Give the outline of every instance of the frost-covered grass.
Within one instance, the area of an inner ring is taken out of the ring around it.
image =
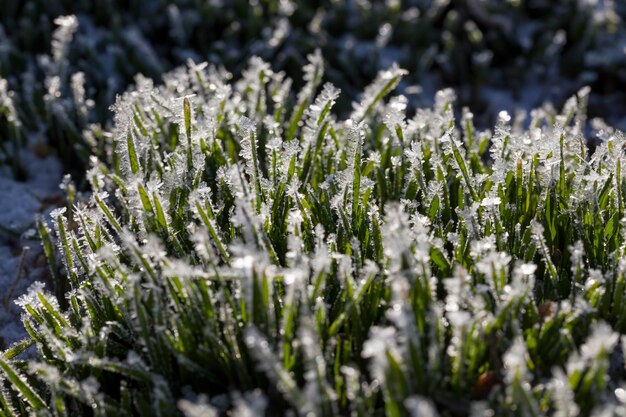
[[[379,73],[345,119],[333,109],[341,91],[326,82],[321,55],[312,54],[299,93],[291,93],[291,79],[256,57],[235,82],[230,73],[203,63],[165,74],[162,87],[141,76],[135,89],[116,100],[114,128],[104,134],[103,157],[93,157],[86,177],[94,194],[83,198],[67,185],[69,207],[53,212],[53,228],[40,221],[39,229],[55,280],[54,290],[37,285],[19,300],[30,337],[0,355],[0,416],[35,415],[238,415],[402,416],[407,415],[620,415],[626,403],[625,347],[626,231],[623,221],[626,184],[622,167],[626,138],[621,132],[603,130],[600,145],[591,154],[583,134],[588,90],[581,90],[558,114],[536,109],[526,123],[503,112],[493,132],[476,130],[469,110],[455,121],[452,90],[438,92],[434,106],[407,115],[407,99],[392,92],[407,72],[395,66]],[[34,344],[39,356],[26,361],[19,354]]]
[[[182,0],[3,0],[0,18],[0,135],[23,146],[23,137],[32,134],[44,135],[79,181],[90,154],[102,154],[100,131],[111,129],[109,107],[139,72],[158,81],[163,73],[190,60],[222,65],[238,77],[249,57],[256,54],[293,77],[299,89],[300,70],[310,52],[319,46],[327,60],[327,79],[344,91],[337,104],[342,113],[349,112],[350,104],[379,71],[395,62],[410,71],[400,89],[418,94],[408,95],[411,105],[428,103],[437,89],[454,85],[462,105],[471,105],[481,125],[487,127],[503,105],[529,110],[548,99],[559,103],[584,85],[592,85],[593,116],[618,119],[625,113],[626,57],[623,50],[626,39],[626,3],[612,0],[515,1],[379,0],[260,0],[198,1]],[[17,177],[25,176],[13,145],[6,152],[3,139],[0,143],[0,164],[7,158],[15,167]],[[9,91],[15,116],[3,117]],[[14,118],[20,123],[18,136],[11,132]]]

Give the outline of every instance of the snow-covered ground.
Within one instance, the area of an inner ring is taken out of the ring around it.
[[[28,179],[23,182],[14,180],[9,170],[0,170],[0,349],[11,345],[25,336],[25,331],[20,319],[21,309],[13,302],[35,281],[39,280],[45,282],[49,280],[47,263],[36,232],[35,221],[37,216],[46,214],[63,199],[59,189],[62,175],[61,164],[53,154],[46,155],[40,149],[36,153],[37,146],[34,142],[32,147],[22,150],[23,164],[28,173]]]

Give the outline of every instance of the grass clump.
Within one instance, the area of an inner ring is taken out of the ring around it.
[[[118,98],[104,158],[92,158],[87,177],[93,194],[53,213],[54,227],[39,225],[52,270],[57,271],[57,297],[37,286],[20,300],[30,338],[0,356],[0,416],[37,415],[279,415],[482,415],[489,410],[496,415],[585,415],[615,412],[623,407],[625,374],[622,352],[626,327],[625,282],[624,175],[621,170],[626,139],[620,132],[607,132],[592,155],[583,136],[587,90],[570,99],[560,115],[536,109],[527,127],[503,112],[493,132],[476,130],[468,110],[456,121],[452,109],[456,97],[449,89],[437,94],[434,106],[407,115],[407,98],[391,94],[406,72],[396,66],[380,72],[344,120],[333,110],[341,91],[324,81],[324,64],[320,54],[312,54],[305,70],[304,87],[297,96],[290,93],[291,80],[257,57],[235,82],[229,73],[206,64],[193,64],[165,75],[162,87],[140,76],[134,90]],[[38,358],[22,360],[19,353],[34,343]]]

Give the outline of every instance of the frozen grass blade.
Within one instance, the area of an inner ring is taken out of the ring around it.
[[[187,140],[187,167],[189,172],[192,172],[193,166],[193,159],[192,155],[193,151],[192,143],[191,124],[191,106],[190,101],[188,97],[184,97],[183,102],[183,108],[184,122],[185,132]]]
[[[26,401],[35,411],[46,409],[46,404],[44,401],[39,395],[19,373],[5,358],[3,354],[0,358],[0,368],[5,376],[12,384],[15,389],[24,397]]]

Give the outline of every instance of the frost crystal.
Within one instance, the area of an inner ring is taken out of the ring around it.
[[[15,304],[25,309],[27,306],[31,307],[39,305],[38,295],[44,292],[45,285],[43,282],[37,281],[30,285],[26,293],[15,300]]]
[[[527,355],[526,345],[522,339],[518,337],[515,340],[504,356],[504,363],[506,367],[506,371],[505,378],[507,383],[511,383],[515,380],[525,380],[528,378]]]
[[[370,331],[370,336],[363,346],[362,356],[365,358],[371,358],[372,362],[372,372],[377,380],[382,381],[386,380],[385,375],[387,367],[387,362],[386,353],[394,354],[397,350],[396,339],[396,330],[391,327],[372,327]]]
[[[238,121],[238,123],[239,127],[249,134],[254,132],[256,128],[256,125],[252,120],[245,116],[241,116]]]
[[[209,404],[207,399],[205,397],[201,397],[196,401],[192,401],[183,399],[178,402],[178,407],[180,411],[182,411],[185,417],[217,417],[219,414],[217,410]]]
[[[364,120],[371,108],[377,104],[381,96],[385,94],[396,86],[407,72],[394,64],[390,69],[379,72],[373,83],[364,90],[361,102],[353,104],[354,109],[350,117],[350,119],[360,122]]]
[[[72,40],[74,34],[78,27],[78,19],[73,15],[66,16],[61,16],[55,19],[54,22],[59,27],[54,31],[52,43],[52,53],[55,62],[60,68],[66,65],[64,62],[67,58],[69,50],[69,45]]]

